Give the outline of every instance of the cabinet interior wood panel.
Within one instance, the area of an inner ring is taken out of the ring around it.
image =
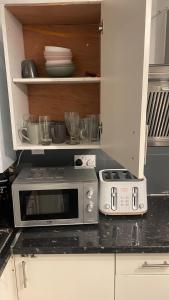
[[[74,63],[75,63],[76,68],[74,76],[85,76],[86,72],[93,73],[99,75],[100,73],[100,34],[98,30],[98,24],[92,25],[41,25],[37,26],[27,25],[23,26],[24,45],[26,58],[33,59],[37,65],[39,76],[48,77],[45,69],[44,46],[47,45],[67,47],[72,49]],[[80,84],[78,85],[65,85],[58,86],[54,85],[49,88],[48,86],[32,86],[28,88],[28,96],[30,113],[35,114],[49,115],[54,119],[58,120],[63,119],[65,111],[76,111],[80,112],[81,116],[85,116],[87,114],[95,114],[100,112],[100,88],[99,84]]]
[[[76,67],[74,76],[83,76],[84,78],[86,72],[96,73],[94,74],[100,75],[100,34],[98,29],[99,25],[97,24],[84,25],[82,24],[77,25],[24,25],[23,28],[24,45],[25,51],[25,58],[34,60],[37,66],[39,75],[41,77],[48,77],[45,69],[44,46],[54,46],[70,48],[72,50],[73,58]]]
[[[28,86],[29,104],[29,109],[30,113],[37,115],[49,115],[54,120],[60,120],[64,119],[64,111],[76,111],[80,113],[81,117],[92,113],[97,115],[100,111],[100,100],[99,95],[100,89],[100,85],[96,83],[97,84],[88,84],[68,85],[70,84],[64,85],[51,85],[50,87],[47,85],[32,85]]]

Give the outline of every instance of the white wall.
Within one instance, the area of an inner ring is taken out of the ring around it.
[[[166,38],[166,33],[167,15],[167,11],[165,11],[153,18],[152,19],[151,34],[151,38],[150,57],[150,64],[161,64],[165,63],[165,50],[166,42],[165,44]],[[167,7],[169,8],[169,0],[153,0],[152,3],[152,17],[154,16]]]

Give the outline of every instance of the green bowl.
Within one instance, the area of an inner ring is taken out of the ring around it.
[[[51,77],[71,77],[73,74],[75,70],[75,65],[73,64],[69,64],[71,65],[60,66],[56,66],[46,67],[47,74]]]

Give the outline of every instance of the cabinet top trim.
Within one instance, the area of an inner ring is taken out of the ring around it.
[[[9,11],[19,20],[21,24],[26,25],[38,25],[45,24],[54,25],[87,24],[97,24],[100,22],[101,14],[101,2],[97,0],[91,1],[60,1],[56,3],[49,3],[45,2],[41,3],[35,2],[37,3],[23,3],[7,4],[3,6]]]

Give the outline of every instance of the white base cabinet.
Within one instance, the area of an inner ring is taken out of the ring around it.
[[[115,296],[115,300],[156,300],[169,299],[169,255],[155,254],[140,254],[136,255],[132,254],[130,255],[116,255],[116,263]]]
[[[169,300],[169,254],[75,254],[60,254],[56,255],[41,255],[22,257],[18,255],[15,256],[15,270],[12,258],[8,263],[0,279],[0,300],[92,300]]]
[[[157,275],[120,275],[116,277],[116,295],[115,299],[118,300],[161,300],[163,299],[168,300],[169,298],[169,276]]]
[[[95,254],[79,255],[62,255],[40,255],[33,257],[24,257],[16,256],[15,261],[17,281],[18,293],[19,300],[57,300],[113,300],[114,298],[114,275],[115,271],[114,266],[114,255]]]
[[[14,260],[10,259],[5,268],[0,278],[0,300],[17,300],[17,296],[16,281],[15,273],[14,268],[13,261]]]

